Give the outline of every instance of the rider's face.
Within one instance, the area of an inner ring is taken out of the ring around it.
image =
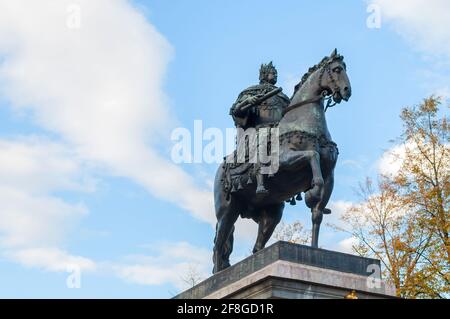
[[[272,70],[270,71],[269,72],[267,76],[267,81],[272,84],[276,84],[277,80],[277,73]]]

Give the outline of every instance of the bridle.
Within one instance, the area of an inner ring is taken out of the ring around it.
[[[328,108],[335,106],[338,103],[333,100],[333,94],[339,90],[339,86],[337,84],[336,80],[333,76],[330,68],[330,64],[334,61],[331,61],[325,65],[321,70],[319,76],[319,86],[323,88],[322,83],[323,76],[326,71],[330,81],[333,88],[331,94],[328,94],[327,89],[323,90],[320,97],[307,99],[303,101],[290,105],[283,110],[282,114],[283,116],[288,112],[296,108],[300,107],[304,105],[318,102],[323,99],[327,101],[327,103],[325,107],[324,112],[326,112]]]

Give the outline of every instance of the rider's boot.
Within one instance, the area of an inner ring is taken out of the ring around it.
[[[264,175],[262,174],[258,171],[256,174],[256,179],[257,183],[256,194],[267,194],[268,192],[269,191],[265,188],[264,181]]]

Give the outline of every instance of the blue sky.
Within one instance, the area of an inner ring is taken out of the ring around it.
[[[26,1],[1,0],[0,5],[0,99],[0,199],[3,203],[0,211],[0,297],[88,297],[165,298],[173,296],[183,288],[182,277],[191,266],[206,275],[212,268],[210,253],[214,238],[211,182],[218,164],[174,164],[170,157],[171,146],[170,133],[176,126],[193,130],[194,120],[202,120],[203,128],[214,127],[223,130],[234,125],[227,112],[241,90],[257,82],[259,65],[272,60],[278,69],[279,85],[289,94],[304,72],[335,48],[345,57],[353,92],[351,99],[326,112],[329,129],[340,150],[335,186],[330,206],[335,212],[323,222],[336,222],[340,212],[357,199],[352,189],[367,176],[373,177],[388,164],[379,161],[392,145],[389,141],[401,133],[399,113],[403,106],[416,104],[432,93],[448,95],[450,44],[448,4],[442,1],[373,1],[381,10],[381,28],[369,28],[366,22],[370,14],[366,1],[244,1],[105,1],[62,1],[56,7],[44,0],[31,5]],[[256,234],[249,222],[238,226],[233,262],[249,254]],[[325,226],[321,231],[320,245],[324,248],[348,251],[347,235],[334,232]],[[306,228],[310,227],[310,214],[303,203],[285,208],[284,221],[302,220]],[[80,265],[82,287],[72,290],[66,286],[68,264]],[[79,12],[80,24],[71,25]]]

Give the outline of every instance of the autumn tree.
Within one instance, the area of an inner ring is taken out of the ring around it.
[[[299,244],[308,244],[311,238],[310,231],[305,231],[303,224],[299,221],[295,221],[291,223],[286,223],[282,221],[277,227],[274,232],[273,237],[274,239]]]
[[[381,260],[385,274],[395,285],[399,296],[411,298],[449,298],[450,276],[449,208],[449,178],[450,166],[448,118],[439,111],[440,100],[434,97],[426,98],[420,106],[404,108],[400,114],[404,127],[403,133],[397,140],[397,145],[390,154],[399,166],[398,170],[380,176],[376,187],[369,181],[360,187],[361,202],[350,208],[342,217],[345,226],[341,228],[351,234],[356,240],[353,250],[363,256],[373,256]]]
[[[433,290],[428,287],[428,281],[423,280],[424,274],[424,267],[427,263],[425,252],[431,241],[429,234],[422,228],[418,224],[411,207],[405,206],[398,199],[398,194],[389,187],[387,179],[381,177],[375,186],[369,178],[365,183],[361,184],[358,193],[362,202],[352,205],[341,217],[344,226],[336,227],[350,234],[354,240],[352,250],[359,255],[379,259],[382,265],[383,276],[396,287],[398,297],[415,298],[428,295],[423,292]]]
[[[399,140],[406,146],[401,167],[398,173],[389,180],[389,186],[399,194],[399,199],[403,205],[412,207],[418,226],[424,229],[430,238],[430,242],[425,253],[428,264],[426,275],[431,276],[435,273],[440,279],[436,282],[437,288],[433,291],[428,291],[432,297],[434,293],[438,293],[441,282],[446,293],[448,293],[450,282],[450,245],[449,236],[450,218],[449,214],[450,170],[449,128],[447,116],[439,116],[439,110],[440,100],[434,97],[429,97],[419,107],[403,109],[401,115],[404,125],[404,132]]]
[[[401,168],[398,173],[390,181],[390,186],[400,193],[403,203],[415,207],[418,218],[422,220],[423,224],[433,236],[434,246],[439,252],[440,258],[446,260],[447,264],[450,263],[449,218],[450,167],[449,130],[447,117],[438,118],[439,100],[433,97],[427,99],[417,108],[405,108],[401,115],[405,129],[401,139],[405,146],[405,152]]]
[[[205,279],[205,277],[198,268],[198,266],[196,265],[190,264],[186,272],[182,277],[182,281],[187,285],[187,288],[191,288],[193,287]]]

